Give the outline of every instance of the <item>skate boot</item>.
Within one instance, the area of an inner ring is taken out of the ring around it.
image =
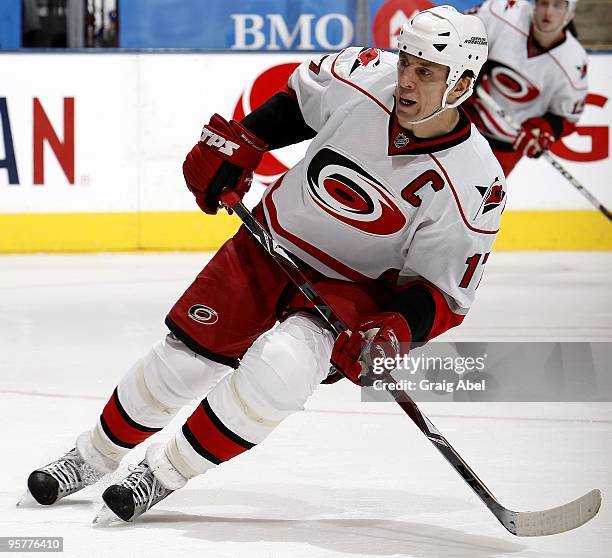
[[[185,485],[187,481],[174,467],[165,454],[163,444],[154,444],[148,448],[145,459],[137,465],[129,468],[130,473],[123,481],[107,488],[102,495],[103,500],[108,509],[123,521],[132,521],[140,516],[153,506],[179,488]],[[98,522],[98,518],[108,519],[105,508],[103,508],[94,522]]]
[[[22,497],[17,505],[27,504],[33,499],[41,505],[52,505],[61,499],[99,481],[105,475],[113,471],[117,468],[122,455],[118,453],[111,455],[105,455],[93,444],[91,431],[87,431],[80,434],[76,441],[76,446],[60,458],[32,472],[27,480],[28,490]]]
[[[82,489],[98,481],[103,475],[84,461],[77,449],[73,448],[62,457],[32,472],[29,477],[27,483],[28,489],[33,498],[41,505],[52,505],[61,499]]]

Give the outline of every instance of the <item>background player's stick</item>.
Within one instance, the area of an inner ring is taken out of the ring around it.
[[[547,161],[565,178],[596,208],[609,220],[612,220],[612,215],[608,209],[592,194],[570,173],[559,162],[549,151],[542,151],[542,157]],[[507,112],[503,110],[491,96],[486,92],[482,86],[479,86],[477,91],[479,97],[488,108],[506,121],[515,131],[519,132],[521,128]]]
[[[516,512],[503,507],[470,467],[418,407],[408,394],[400,390],[389,390],[396,402],[447,460],[508,531],[516,536],[539,536],[559,533],[571,530],[587,522],[597,514],[601,503],[601,495],[599,490],[593,490],[581,497],[567,504],[546,510],[533,512]],[[277,243],[243,204],[237,194],[226,189],[221,196],[222,203],[228,211],[235,212],[256,240],[280,266],[290,279],[313,304],[318,313],[330,326],[336,335],[347,329],[346,325],[310,283],[299,267],[292,255]],[[396,383],[390,373],[385,370],[382,377],[391,384]]]

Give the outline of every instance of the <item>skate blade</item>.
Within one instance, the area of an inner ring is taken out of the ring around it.
[[[124,524],[126,523],[113,513],[108,506],[104,504],[100,509],[98,513],[94,518],[91,524],[96,527],[104,527],[109,526],[115,524]]]
[[[32,507],[39,506],[38,502],[34,498],[27,488],[25,491],[16,503],[16,507]]]

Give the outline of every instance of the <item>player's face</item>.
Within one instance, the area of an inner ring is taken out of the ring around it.
[[[537,0],[534,11],[534,23],[537,29],[542,32],[552,32],[559,29],[563,26],[564,20],[567,14],[568,4],[565,0]]]
[[[448,67],[428,61],[400,51],[399,55],[397,83],[395,92],[396,98],[396,113],[399,123],[415,121],[428,116],[434,112],[440,107],[443,95],[446,88],[446,79]]]

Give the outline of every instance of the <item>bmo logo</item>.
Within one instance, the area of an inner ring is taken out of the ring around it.
[[[75,101],[74,97],[63,98],[60,107],[52,107],[55,113],[60,108],[62,125],[54,128],[40,98],[34,97],[31,104],[32,128],[28,135],[32,140],[31,154],[32,152],[32,183],[36,186],[41,186],[45,184],[45,155],[53,155],[59,166],[67,183],[73,185],[75,181],[75,124],[74,109]],[[25,118],[21,115],[17,121],[12,121],[7,98],[0,96],[0,186],[4,184],[20,186],[20,170],[24,164],[23,160],[27,158],[23,150],[16,151],[14,138],[15,122],[17,126],[23,127]]]
[[[347,15],[340,13],[329,13],[319,16],[309,13],[300,14],[294,24],[290,25],[282,14],[267,14],[243,13],[231,15],[234,25],[234,41],[230,48],[248,50],[282,50],[286,49],[305,50],[337,50],[349,46],[352,42],[354,34],[354,24]]]

